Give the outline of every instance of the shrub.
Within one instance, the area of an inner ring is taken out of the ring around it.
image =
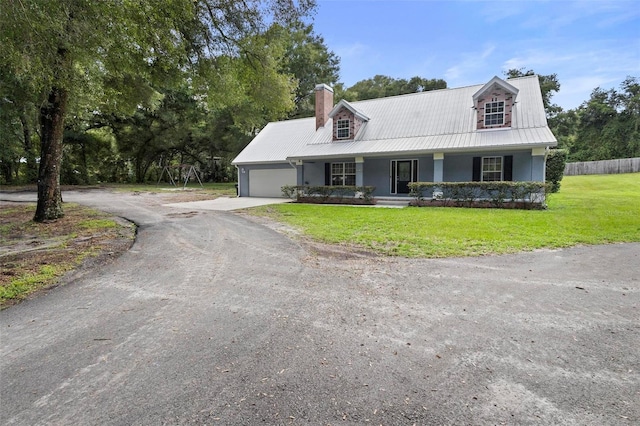
[[[490,206],[503,208],[510,207],[530,208],[534,206],[544,206],[545,184],[541,182],[451,182],[445,183],[421,182],[409,183],[411,197],[415,199],[414,204],[419,206],[426,205],[448,206],[453,205],[460,207],[483,207]],[[430,193],[431,201],[425,201]]]
[[[376,188],[372,186],[311,186],[307,185],[303,186],[295,186],[287,185],[280,188],[285,197],[293,199],[299,202],[343,203],[362,204],[372,204],[375,202],[372,195]]]
[[[298,195],[298,188],[300,187],[293,185],[286,185],[281,187],[281,191],[284,197],[287,198],[293,199],[297,199]]]
[[[545,178],[548,183],[548,191],[552,193],[558,192],[560,188],[560,181],[562,180],[567,159],[567,150],[563,149],[553,149],[549,151],[546,162],[546,169]]]
[[[354,197],[356,198],[360,198],[363,200],[367,203],[373,203],[373,192],[375,191],[376,187],[372,186],[356,186],[355,189]]]

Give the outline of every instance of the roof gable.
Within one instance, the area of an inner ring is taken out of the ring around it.
[[[491,80],[481,87],[472,97],[474,102],[481,96],[485,93],[492,89],[493,85],[498,85],[508,92],[512,93],[514,96],[518,94],[519,90],[517,88],[496,76],[494,76]]]
[[[341,100],[332,110],[329,114],[329,118],[333,118],[340,110],[344,108],[350,111],[356,117],[360,119],[365,122],[371,120],[368,116],[361,111],[354,107],[352,104],[345,100]]]

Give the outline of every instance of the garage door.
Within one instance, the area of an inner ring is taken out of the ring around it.
[[[254,197],[283,197],[281,190],[281,187],[285,185],[296,185],[297,181],[297,174],[295,169],[292,168],[288,169],[275,169],[253,170],[249,170],[249,196]]]

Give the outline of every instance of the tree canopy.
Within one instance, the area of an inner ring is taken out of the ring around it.
[[[560,89],[560,84],[556,74],[542,75],[538,75],[545,110],[548,118],[551,118],[563,109],[555,104],[551,104],[551,99],[555,93],[557,93]],[[536,73],[532,70],[523,71],[524,67],[519,69],[510,69],[504,73],[507,78],[515,78],[536,75]]]
[[[229,0],[152,0],[112,2],[99,2],[88,0],[23,0],[5,2],[0,18],[0,41],[3,47],[0,66],[3,71],[1,97],[16,106],[32,104],[39,110],[40,162],[38,176],[38,204],[34,220],[41,221],[55,219],[63,215],[59,185],[65,120],[71,116],[86,114],[110,114],[116,116],[131,116],[140,108],[153,109],[159,105],[163,96],[157,87],[187,81],[209,108],[244,108],[249,126],[256,121],[251,114],[253,109],[263,107],[281,115],[292,109],[289,94],[295,89],[288,76],[278,72],[278,43],[267,53],[263,41],[269,22],[287,24],[309,13],[314,7],[314,0],[233,1]],[[255,94],[262,104],[246,100],[246,93]],[[8,87],[17,82],[21,90],[10,94]]]
[[[372,78],[359,81],[349,88],[342,90],[341,85],[338,89],[338,98],[350,101],[364,100],[427,91],[447,88],[447,82],[441,79],[428,79],[417,76],[407,79],[398,79],[382,75],[377,75]]]
[[[606,159],[640,157],[640,82],[637,77],[627,77],[620,85],[620,90],[611,89],[606,91],[598,87],[592,91],[590,98],[579,107],[576,113],[579,119],[575,130],[575,137],[571,140],[570,149],[570,158],[575,161],[605,160]]]

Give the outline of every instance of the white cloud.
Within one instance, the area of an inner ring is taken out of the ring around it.
[[[510,69],[531,69],[541,75],[556,74],[561,87],[559,92],[551,100],[566,109],[576,108],[583,102],[588,100],[593,89],[600,87],[607,89],[616,87],[629,75],[640,76],[640,63],[639,50],[635,41],[628,43],[617,43],[606,40],[596,41],[592,40],[583,44],[574,44],[570,46],[566,46],[561,43],[543,46],[536,49],[522,50],[519,55],[505,58],[502,64],[503,71]],[[512,50],[517,52],[517,47]]]
[[[478,73],[484,74],[488,66],[488,60],[496,50],[496,46],[492,44],[486,44],[481,52],[467,52],[462,54],[462,60],[458,63],[448,68],[444,73],[444,77],[451,87],[454,87],[478,83]]]
[[[366,56],[371,53],[371,48],[367,45],[360,42],[356,42],[352,44],[337,46],[335,49],[336,54],[342,59],[351,59]]]

